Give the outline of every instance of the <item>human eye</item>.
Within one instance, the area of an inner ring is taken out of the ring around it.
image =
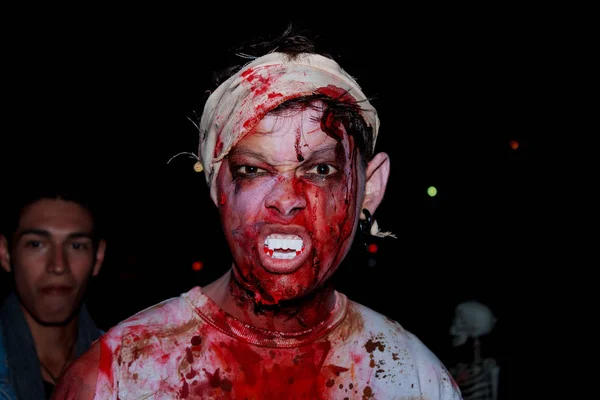
[[[267,171],[263,169],[256,166],[250,165],[239,165],[235,167],[234,172],[235,177],[244,178],[250,178],[265,174]]]
[[[336,167],[330,164],[326,163],[322,163],[314,166],[306,171],[306,174],[311,175],[318,177],[327,177],[336,173],[338,170]]]
[[[71,247],[75,250],[86,250],[88,247],[87,243],[81,242],[73,242],[71,245]]]
[[[27,240],[25,243],[25,247],[28,248],[38,248],[42,247],[42,240],[32,239],[31,240]]]

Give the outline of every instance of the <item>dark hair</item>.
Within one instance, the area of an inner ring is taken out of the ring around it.
[[[80,205],[89,211],[93,220],[93,239],[95,246],[102,237],[103,239],[105,234],[99,207],[97,203],[97,199],[92,188],[87,184],[82,184],[72,175],[57,177],[29,177],[26,182],[21,182],[22,186],[11,191],[10,197],[1,211],[2,215],[2,222],[0,225],[0,231],[5,237],[10,244],[13,235],[18,228],[22,214],[25,208],[39,200],[46,199],[60,199],[76,203]]]
[[[341,96],[337,99],[321,94],[314,95],[288,100],[272,111],[277,112],[290,108],[295,109],[309,107],[319,101],[326,106],[321,120],[321,124],[327,134],[338,141],[339,137],[335,131],[333,122],[338,122],[342,124],[349,135],[353,137],[360,152],[364,164],[373,157],[373,130],[367,124],[360,112],[360,104],[348,101],[349,96]],[[278,36],[265,38],[261,37],[243,43],[233,50],[236,55],[244,59],[244,63],[232,65],[215,74],[213,78],[213,84],[217,87],[241,69],[249,59],[253,59],[272,52],[286,53],[292,60],[300,54],[305,53],[318,54],[327,58],[334,59],[330,52],[321,49],[320,37],[316,35],[311,36],[309,31],[297,29],[289,23],[284,32]]]

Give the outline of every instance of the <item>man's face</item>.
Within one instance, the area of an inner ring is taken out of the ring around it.
[[[217,179],[218,204],[225,234],[234,257],[234,272],[239,280],[255,293],[256,300],[266,304],[303,297],[318,288],[336,269],[350,248],[354,234],[360,206],[364,195],[364,171],[358,159],[353,140],[346,135],[342,127],[339,133],[341,140],[337,141],[323,132],[320,121],[321,112],[310,108],[303,111],[288,112],[284,115],[267,115],[254,130],[237,143],[224,160]]]
[[[98,248],[99,256],[97,260],[92,240],[93,220],[88,210],[76,203],[57,199],[41,199],[27,206],[22,212],[17,231],[13,234],[9,258],[5,257],[8,253],[6,248],[1,249],[3,267],[8,270],[13,269],[17,293],[20,299],[25,312],[39,322],[46,324],[59,324],[68,320],[78,308],[90,278],[98,273],[103,258],[104,246],[103,241]],[[2,247],[6,247],[6,241],[2,241]]]

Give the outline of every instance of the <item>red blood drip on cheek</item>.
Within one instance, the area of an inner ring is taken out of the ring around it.
[[[227,201],[225,194],[223,193],[221,193],[219,197],[219,204],[221,205],[225,205],[226,203],[226,199]]]
[[[299,179],[295,178],[292,182],[293,187],[296,193],[298,194],[303,193],[304,189],[304,187],[303,182]]]

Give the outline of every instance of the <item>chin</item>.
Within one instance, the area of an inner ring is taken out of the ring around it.
[[[33,316],[37,322],[45,326],[63,326],[69,324],[77,315],[77,313],[70,311],[62,311],[64,312],[59,312],[49,313],[51,312],[39,313]]]

